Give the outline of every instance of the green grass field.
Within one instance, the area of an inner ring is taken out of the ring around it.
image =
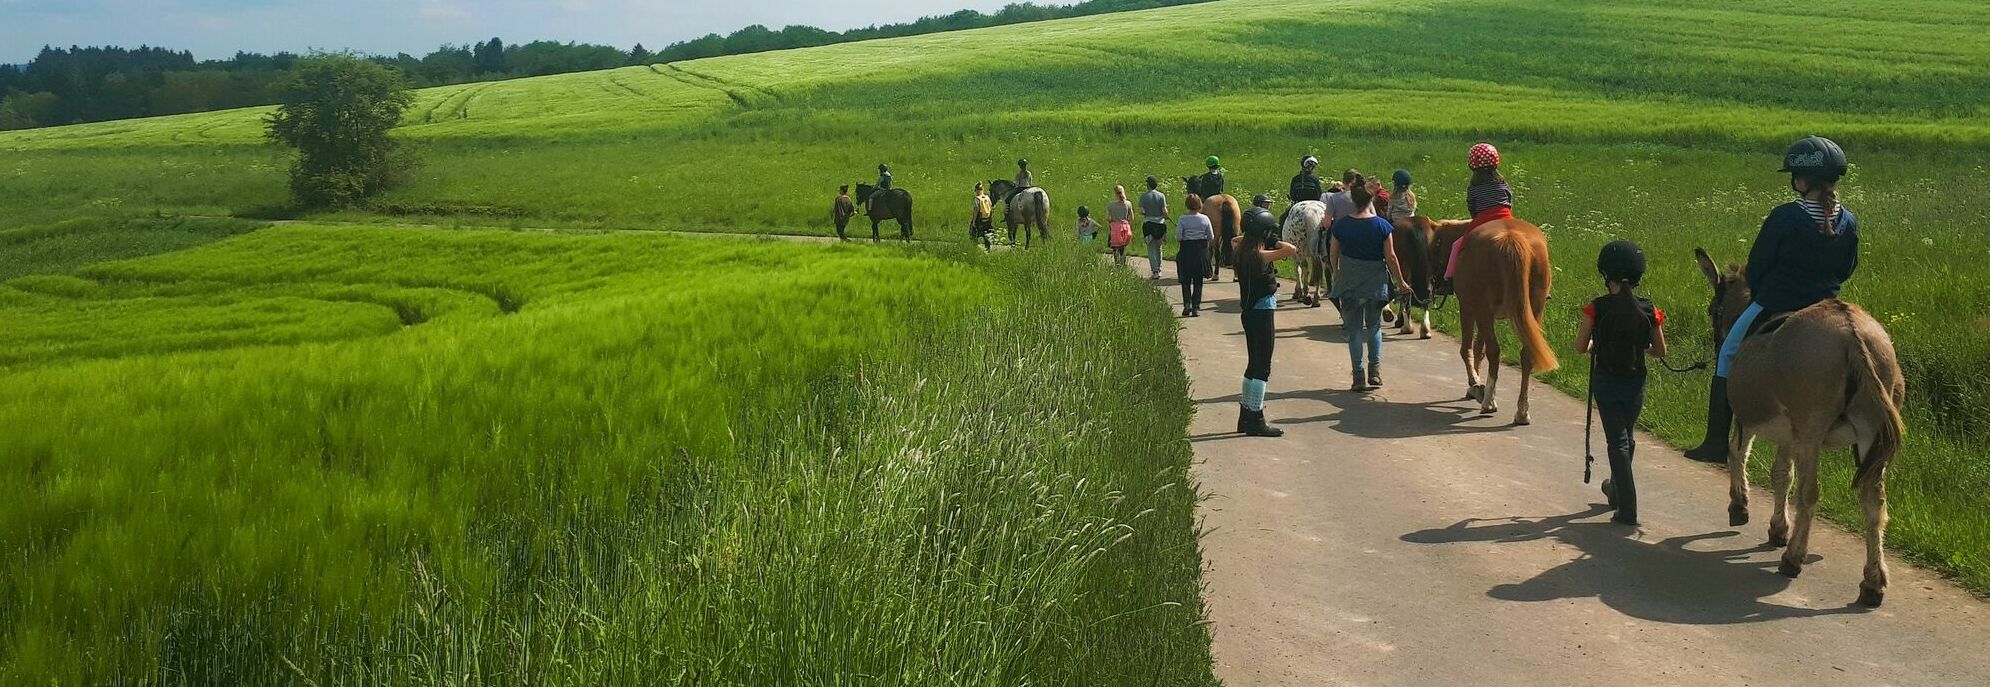
[[[169,252],[14,279],[0,290],[0,388],[0,483],[28,497],[0,507],[7,637],[0,663],[5,683],[116,684],[825,684],[859,674],[900,676],[910,684],[1108,684],[1133,673],[1178,684],[1210,684],[1188,466],[1186,383],[1159,299],[1084,254],[979,257],[965,250],[907,251],[740,240],[287,225],[184,249],[184,236],[254,228],[161,220],[117,227]],[[1074,301],[1097,315],[1050,315]]]
[[[1092,267],[1073,251],[982,258],[944,248],[882,249],[509,229],[708,230],[827,235],[835,185],[868,181],[881,161],[918,197],[921,238],[964,240],[968,187],[1029,157],[1065,228],[1080,203],[1102,208],[1114,185],[1195,173],[1205,154],[1223,155],[1235,195],[1282,191],[1301,154],[1319,153],[1326,169],[1415,170],[1426,215],[1463,215],[1464,148],[1484,138],[1502,145],[1522,215],[1548,227],[1560,271],[1548,327],[1565,361],[1596,248],[1619,236],[1639,240],[1655,258],[1648,293],[1674,314],[1670,331],[1682,361],[1709,347],[1694,246],[1740,261],[1763,215],[1789,196],[1776,159],[1790,139],[1831,135],[1854,156],[1844,200],[1862,218],[1866,254],[1846,293],[1888,324],[1910,375],[1909,447],[1889,478],[1897,551],[1990,592],[1990,318],[1990,200],[1978,192],[1990,146],[1990,5],[1912,0],[1876,12],[1860,2],[1232,0],[1163,10],[423,91],[402,132],[427,161],[412,183],[363,209],[272,227],[222,217],[285,217],[284,153],[261,142],[256,110],[0,133],[0,419],[4,478],[36,497],[0,508],[7,572],[0,671],[18,683],[124,676],[135,682],[480,682],[797,684],[868,673],[910,684],[1134,684],[1206,684],[1208,640],[1200,629],[1187,444],[1140,438],[1181,435],[1189,409],[1166,315],[1144,286]],[[1697,440],[1706,377],[1659,376],[1645,418],[1675,443]],[[1844,455],[1827,470],[1826,514],[1856,519]],[[1579,390],[1577,363],[1548,380]]]

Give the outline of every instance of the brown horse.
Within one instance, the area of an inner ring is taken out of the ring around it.
[[[901,240],[908,241],[912,238],[912,197],[907,190],[898,188],[878,189],[868,184],[858,184],[857,204],[863,207],[872,224],[872,237],[874,242],[879,241],[879,224],[887,220],[894,220],[899,224]]]
[[[1471,231],[1467,222],[1449,221],[1436,224],[1435,274],[1443,274],[1453,240],[1466,240],[1453,280],[1460,309],[1460,354],[1466,365],[1468,380],[1467,397],[1481,401],[1481,414],[1497,413],[1496,393],[1502,351],[1494,328],[1497,320],[1508,320],[1522,344],[1520,389],[1514,425],[1530,425],[1529,394],[1532,374],[1557,370],[1559,363],[1540,329],[1552,283],[1552,267],[1544,233],[1536,226],[1518,218],[1493,221]],[[1482,385],[1480,371],[1482,362],[1487,367]]]
[[[1860,490],[1867,556],[1858,602],[1869,607],[1881,605],[1889,578],[1882,551],[1887,515],[1884,474],[1897,453],[1906,429],[1899,409],[1905,398],[1905,380],[1889,335],[1876,320],[1856,306],[1833,298],[1793,313],[1771,330],[1747,338],[1730,364],[1729,395],[1737,425],[1730,444],[1730,525],[1740,526],[1749,521],[1746,465],[1753,439],[1759,436],[1779,445],[1770,473],[1775,503],[1768,534],[1771,546],[1786,546],[1778,572],[1793,579],[1801,573],[1819,497],[1819,455],[1826,450],[1851,446],[1856,470],[1852,484]],[[1723,340],[1750,299],[1750,287],[1738,269],[1719,270],[1706,251],[1695,249],[1697,261],[1715,291],[1709,310],[1717,341]],[[1793,477],[1796,485],[1796,518],[1793,526],[1787,511]]]
[[[1211,263],[1209,278],[1212,282],[1218,280],[1221,267],[1233,266],[1232,240],[1241,234],[1241,212],[1239,202],[1227,193],[1213,196],[1202,196],[1202,206],[1200,213],[1210,220],[1215,237],[1211,239],[1209,252]],[[1188,194],[1199,195],[1200,177],[1184,177]]]
[[[1441,258],[1433,254],[1437,240],[1436,231],[1437,223],[1427,217],[1419,215],[1394,222],[1391,239],[1406,281],[1412,286],[1410,292],[1398,294],[1397,304],[1400,314],[1394,315],[1401,334],[1418,334],[1421,339],[1431,339],[1430,312],[1433,301],[1433,264]],[[1411,314],[1413,307],[1422,307],[1423,313],[1420,324]]]

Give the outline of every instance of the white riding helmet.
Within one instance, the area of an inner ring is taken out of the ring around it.
[[[1313,168],[1318,166],[1319,160],[1314,156],[1309,155],[1302,158],[1302,167],[1309,168]]]

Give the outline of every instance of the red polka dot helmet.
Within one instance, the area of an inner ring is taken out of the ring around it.
[[[1471,148],[1468,157],[1468,164],[1471,169],[1480,169],[1495,168],[1500,166],[1500,154],[1494,146],[1488,143],[1478,143]]]

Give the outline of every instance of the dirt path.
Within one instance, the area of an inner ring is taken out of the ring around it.
[[[1820,527],[1812,542],[1817,561],[1796,581],[1775,574],[1776,551],[1764,546],[1766,526],[1726,527],[1726,473],[1688,461],[1653,438],[1641,437],[1639,464],[1642,533],[1608,523],[1596,486],[1581,483],[1583,404],[1545,386],[1536,388],[1533,427],[1509,427],[1514,384],[1503,380],[1502,414],[1484,419],[1465,401],[1455,341],[1391,338],[1384,346],[1385,390],[1365,395],[1347,393],[1349,361],[1334,310],[1282,307],[1267,414],[1289,434],[1278,440],[1233,435],[1244,352],[1235,284],[1210,285],[1203,318],[1183,320],[1180,339],[1199,409],[1192,431],[1204,501],[1208,595],[1219,676],[1231,687],[1258,685],[1990,685],[1990,607],[1925,571],[1891,560],[1893,580],[1885,608],[1869,612],[1852,606],[1864,556],[1860,540],[1836,527]],[[1171,268],[1160,284],[1179,309]]]

